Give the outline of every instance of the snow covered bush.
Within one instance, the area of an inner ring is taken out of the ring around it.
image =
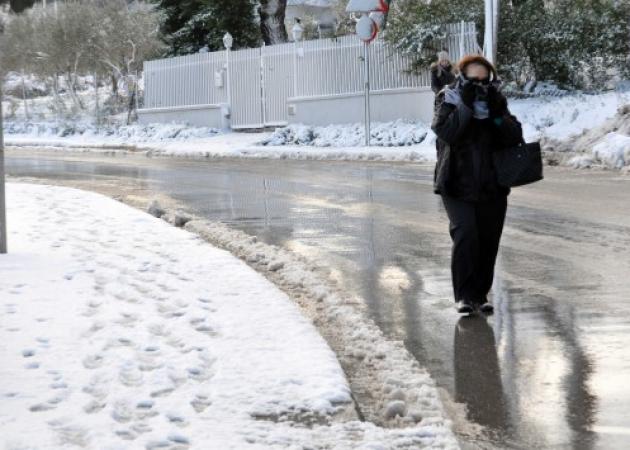
[[[151,141],[162,141],[185,140],[212,137],[220,133],[218,129],[202,127],[193,127],[183,124],[137,124],[125,126],[109,126],[97,127],[91,123],[79,122],[67,122],[58,124],[49,122],[6,122],[4,132],[8,135],[16,135],[36,137],[105,137],[126,143],[137,143]]]
[[[287,127],[277,129],[269,138],[261,142],[262,145],[273,146],[291,145],[296,146],[332,147],[357,147],[365,145],[365,129],[363,124],[341,125],[333,125],[317,127],[299,124],[295,124]],[[421,123],[400,120],[395,122],[373,124],[371,131],[371,145],[383,147],[398,147],[415,145],[423,142],[427,136],[428,132],[427,126]]]

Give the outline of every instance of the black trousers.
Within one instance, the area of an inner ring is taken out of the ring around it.
[[[442,197],[450,222],[449,231],[453,242],[451,262],[452,279],[455,301],[466,300],[473,302],[477,302],[483,299],[491,289],[494,276],[494,269],[504,224],[507,207],[507,196],[501,196],[490,201],[480,202],[463,201],[453,197],[443,195]]]

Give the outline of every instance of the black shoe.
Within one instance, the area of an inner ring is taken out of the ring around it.
[[[474,312],[474,308],[472,304],[469,301],[465,300],[461,300],[457,302],[456,302],[455,306],[458,313],[463,314],[470,314]]]
[[[494,306],[490,303],[489,303],[487,299],[485,299],[478,305],[478,309],[481,313],[486,314],[493,314],[494,312]]]

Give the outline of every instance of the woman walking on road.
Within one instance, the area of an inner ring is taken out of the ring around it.
[[[457,311],[465,314],[478,310],[484,313],[493,313],[493,307],[486,299],[493,282],[495,264],[507,208],[507,198],[511,190],[498,184],[491,153],[517,145],[523,140],[521,124],[509,111],[506,98],[499,90],[500,84],[496,70],[490,62],[481,56],[469,54],[458,63],[459,74],[455,81],[440,91],[436,97],[434,118],[432,128],[437,136],[437,160],[434,179],[434,192],[441,195],[450,222],[449,231],[453,242],[451,266],[452,279]]]
[[[437,94],[447,85],[451,84],[455,79],[451,62],[450,62],[448,53],[445,51],[440,51],[438,54],[438,61],[433,63],[430,68],[431,76],[431,87],[434,93]]]

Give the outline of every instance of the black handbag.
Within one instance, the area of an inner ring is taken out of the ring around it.
[[[493,152],[493,161],[498,182],[501,186],[508,187],[515,187],[533,183],[543,179],[543,166],[541,149],[539,142],[527,143],[523,142],[517,146]]]

